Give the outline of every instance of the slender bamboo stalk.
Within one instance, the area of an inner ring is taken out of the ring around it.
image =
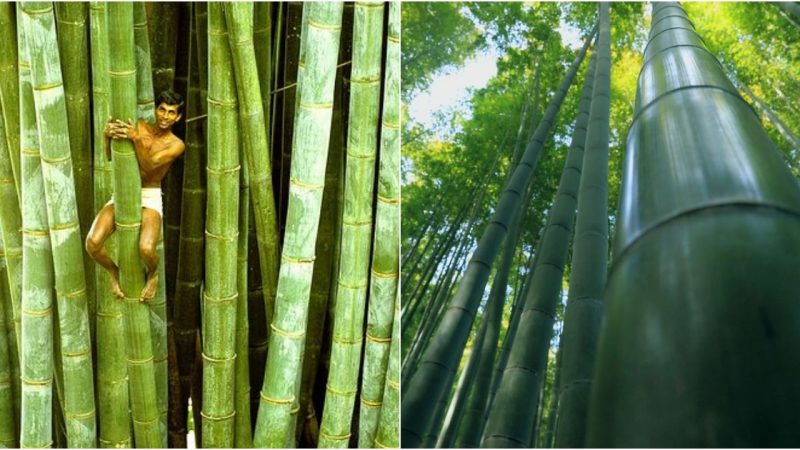
[[[378,428],[374,442],[374,446],[378,448],[400,448],[400,382],[399,378],[400,374],[400,319],[400,301],[398,292],[395,309],[392,336],[392,340],[386,377],[384,393]]]
[[[27,37],[28,33],[27,15],[22,13],[20,6],[18,18],[20,101],[20,142],[22,146],[22,198],[26,205],[22,221],[25,231],[22,244],[23,261],[22,274],[22,334],[20,356],[21,388],[20,447],[48,447],[52,445],[53,375],[53,293],[54,275],[44,189],[40,164],[39,141],[30,72],[30,62]]]
[[[272,4],[271,2],[255,2],[253,8],[253,42],[261,95],[262,106],[264,113],[264,122],[267,142],[272,142],[270,131],[272,104],[271,99],[273,63],[272,53],[273,49]]]
[[[87,293],[83,260],[83,249],[80,232],[68,133],[67,112],[64,95],[54,17],[52,5],[44,2],[30,2],[22,6],[29,28],[26,32],[31,60],[31,77],[40,141],[42,168],[49,225],[53,244],[52,252],[60,328],[60,341],[64,381],[64,411],[68,444],[77,447],[96,446],[96,431],[90,333],[87,311]]]
[[[384,81],[383,108],[381,127],[380,160],[370,288],[361,400],[359,415],[359,447],[368,447],[374,443],[384,390],[384,384],[391,344],[392,310],[397,299],[400,264],[400,111],[399,107],[400,73],[400,4],[392,1],[389,5],[389,14]]]
[[[6,317],[5,306],[10,302],[6,274],[4,249],[0,238],[0,447],[13,448],[18,446],[18,441],[16,435],[17,414],[15,410],[14,387],[13,383],[12,362],[12,349],[9,345],[6,327]],[[4,127],[0,120],[0,128]]]
[[[137,118],[152,124],[155,120],[155,109],[152,79],[152,66],[150,58],[150,46],[148,36],[148,31],[147,16],[145,10],[144,3],[140,2],[134,2],[134,35],[136,60],[137,108]]]
[[[363,325],[369,277],[369,262],[372,228],[372,210],[375,160],[377,151],[381,74],[380,60],[383,23],[383,2],[362,2],[355,5],[354,43],[351,85],[344,209],[343,214],[342,246],[337,292],[338,299],[335,313],[331,362],[319,441],[320,447],[348,447],[354,404],[358,388],[358,378],[363,338]]]
[[[7,154],[10,159],[12,178],[18,203],[20,199],[20,168],[19,137],[20,128],[19,119],[19,95],[17,61],[18,63],[18,44],[15,30],[17,21],[13,2],[1,2],[0,7],[0,103],[5,131],[4,142]],[[4,199],[9,197],[3,196]]]
[[[175,76],[176,54],[178,35],[180,28],[180,12],[183,5],[178,2],[154,2],[150,4],[152,10],[150,16],[149,38],[152,67],[152,78],[153,92],[157,94],[172,88]]]
[[[208,201],[206,223],[206,275],[202,317],[203,359],[203,373],[202,438],[204,447],[231,447],[234,443],[234,387],[237,281],[237,240],[238,229],[237,214],[230,213],[239,209],[239,140],[236,90],[232,57],[228,41],[229,35],[225,20],[223,3],[208,3],[209,62],[208,123],[210,129],[208,147]]]
[[[267,307],[267,321],[270,322],[273,309],[279,262],[279,240],[276,224],[275,199],[273,192],[272,171],[269,155],[269,144],[256,56],[253,41],[252,21],[253,17],[252,4],[242,3],[231,3],[226,9],[226,17],[230,32],[230,44],[241,102],[240,110],[242,115],[243,135],[247,143],[244,147],[246,155],[246,161],[250,175],[250,191],[252,198],[258,242],[262,286]]]
[[[248,338],[249,331],[248,322],[248,267],[249,209],[249,174],[246,164],[241,171],[239,195],[239,228],[237,266],[237,286],[238,294],[236,310],[236,342],[235,347],[237,356],[235,366],[235,387],[234,400],[236,413],[234,427],[234,444],[236,448],[252,448],[252,435],[250,401],[249,359],[243,356],[248,354],[249,343]],[[243,147],[240,152],[240,158],[244,158],[245,151]],[[240,120],[244,119],[240,115]]]
[[[127,370],[125,361],[124,306],[112,293],[108,274],[103,271],[95,271],[97,301],[97,378],[99,445],[108,448],[132,446]],[[111,161],[107,161],[104,149],[104,128],[109,112],[109,60],[105,2],[95,1],[89,5],[90,19],[94,134],[94,210],[98,213],[113,193],[113,178]],[[110,255],[116,255],[117,237],[114,233],[106,241],[105,246]]]
[[[301,378],[303,345],[305,334],[316,238],[318,227],[331,121],[333,94],[342,10],[342,3],[308,3],[309,25],[302,30],[306,34],[307,52],[307,66],[297,86],[301,100],[296,121],[296,128],[306,130],[303,134],[295,135],[288,214],[272,329],[264,384],[255,432],[254,446],[281,447],[294,438],[295,425],[292,410],[299,407],[296,403]]]
[[[119,252],[120,284],[125,296],[125,328],[132,418],[136,445],[140,447],[159,447],[163,445],[160,427],[148,306],[140,302],[139,295],[144,284],[144,276],[139,255],[138,236],[141,223],[141,184],[137,159],[132,142],[125,140],[113,140],[112,145],[114,172],[115,210]],[[120,2],[108,4],[109,49],[114,49],[110,54],[111,117],[133,119],[136,115],[136,90],[133,18],[133,4]]]

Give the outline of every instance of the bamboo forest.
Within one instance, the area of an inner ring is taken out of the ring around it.
[[[800,202],[800,108],[800,4],[761,2],[403,3],[402,96],[404,106],[401,169],[403,227],[401,241],[401,438],[403,447],[800,447]],[[456,86],[471,86],[447,98]]]
[[[399,447],[400,423],[400,26],[399,2],[91,2],[0,2],[0,309],[0,447],[229,448],[262,447]]]

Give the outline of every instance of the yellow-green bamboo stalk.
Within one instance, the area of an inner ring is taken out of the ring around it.
[[[68,445],[76,447],[96,447],[96,436],[93,375],[89,321],[87,311],[87,296],[83,260],[83,248],[80,232],[68,133],[67,114],[52,4],[45,2],[27,2],[22,5],[26,23],[26,36],[31,62],[31,76],[39,134],[42,168],[51,240],[60,329],[60,344],[64,384],[64,413]]]
[[[18,446],[16,435],[16,425],[19,411],[15,411],[14,386],[14,375],[12,371],[13,360],[16,356],[8,340],[9,334],[7,329],[6,312],[6,306],[10,304],[6,271],[4,247],[0,238],[0,447],[7,448],[14,448]],[[4,128],[1,120],[0,122],[0,129]]]
[[[18,203],[20,200],[20,181],[19,124],[18,72],[17,67],[18,44],[15,29],[15,13],[14,4],[10,2],[0,2],[0,109],[2,113],[6,134],[4,138],[8,157],[10,157],[16,197]]]
[[[209,50],[208,127],[208,154],[207,158],[208,194],[206,224],[206,275],[202,317],[203,367],[202,441],[203,447],[231,447],[234,443],[234,386],[237,283],[237,245],[239,198],[239,142],[237,104],[233,65],[224,14],[222,3],[214,2],[208,4],[208,46]]]
[[[268,357],[253,445],[259,447],[284,447],[286,442],[294,439],[296,405],[299,388],[309,295],[313,266],[315,244],[318,226],[331,121],[333,94],[343,4],[334,2],[307,3],[309,21],[303,32],[306,36],[306,67],[297,86],[301,99],[295,128],[304,132],[296,133],[293,144],[291,178],[286,226]]]
[[[132,447],[127,371],[125,357],[123,304],[112,293],[108,274],[98,269],[95,273],[97,301],[97,379],[99,447]],[[106,3],[101,1],[93,1],[89,5],[90,15],[91,46],[94,134],[94,210],[97,214],[109,199],[113,191],[112,164],[107,159],[104,148],[105,142],[104,129],[109,110],[108,40],[106,22]],[[112,234],[106,241],[105,246],[110,255],[116,255],[116,234]]]
[[[20,26],[18,30],[20,64],[19,68],[20,90],[21,168],[24,172],[22,187],[23,200],[26,205],[22,219],[24,230],[22,248],[24,265],[22,269],[23,286],[22,297],[21,382],[20,447],[48,447],[52,445],[53,375],[53,264],[42,174],[40,166],[39,143],[33,94],[30,76],[30,61],[28,57],[27,30],[27,15],[20,13],[18,17]]]
[[[374,443],[383,396],[385,378],[390,348],[394,302],[398,292],[398,278],[400,267],[400,122],[399,112],[400,68],[400,19],[399,4],[395,1],[389,5],[389,27],[387,40],[386,67],[384,77],[383,114],[381,126],[380,168],[379,175],[369,302],[359,420],[359,447],[369,447]]]
[[[155,122],[155,111],[150,54],[150,48],[148,34],[147,18],[143,2],[134,2],[134,36],[136,60],[136,69],[137,117],[142,120],[151,123]]]
[[[267,310],[267,321],[271,319],[278,273],[279,259],[279,242],[276,224],[276,215],[268,137],[262,97],[262,89],[253,42],[253,7],[252,3],[234,2],[227,5],[225,9],[227,22],[230,33],[229,38],[238,88],[240,92],[240,111],[242,118],[243,137],[247,143],[244,147],[250,176],[250,187],[256,226],[262,284]]]
[[[383,398],[378,427],[373,447],[380,448],[400,448],[400,435],[399,431],[400,423],[400,346],[401,325],[400,320],[400,298],[398,293],[396,300],[392,333],[392,340]]]
[[[112,158],[114,166],[115,218],[119,257],[120,286],[125,295],[125,325],[130,399],[136,447],[161,447],[164,439],[161,435],[149,318],[149,307],[141,302],[139,297],[144,284],[144,274],[139,252],[138,240],[141,223],[141,183],[137,159],[132,142],[128,140],[112,140]],[[136,118],[136,68],[134,54],[133,5],[128,2],[107,3],[110,58],[111,116],[123,120]]]
[[[246,164],[241,171],[239,195],[239,225],[237,271],[237,288],[238,292],[236,316],[236,341],[235,348],[237,357],[235,364],[235,385],[234,400],[236,413],[234,427],[234,447],[239,448],[252,448],[252,442],[250,395],[249,364],[248,352],[249,348],[248,336],[249,332],[248,319],[248,251],[249,225],[249,174]],[[245,149],[240,154],[240,158],[244,157]],[[244,119],[240,115],[240,120]]]
[[[345,178],[345,198],[343,214],[342,245],[340,261],[330,367],[319,443],[319,447],[348,447],[354,405],[358,387],[358,380],[364,331],[363,323],[369,277],[369,261],[372,227],[372,209],[375,159],[377,151],[381,74],[381,57],[383,18],[383,2],[360,2],[355,4],[354,19],[354,40],[350,100],[350,110]]]

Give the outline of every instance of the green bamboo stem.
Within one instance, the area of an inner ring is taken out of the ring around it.
[[[239,229],[237,259],[237,287],[238,293],[236,311],[236,341],[235,346],[237,358],[235,364],[235,387],[234,400],[236,413],[234,427],[234,447],[239,448],[252,448],[252,435],[250,401],[249,358],[245,357],[248,353],[249,346],[248,337],[249,332],[248,319],[248,249],[250,209],[249,194],[249,174],[246,164],[241,171],[239,195]],[[243,147],[239,157],[243,159],[245,150]],[[240,121],[244,119],[240,115]]]
[[[135,442],[138,447],[161,447],[164,443],[161,437],[148,306],[140,302],[139,296],[144,284],[144,275],[139,254],[138,238],[141,221],[141,183],[136,155],[132,143],[128,140],[112,140],[112,155],[114,167],[115,221],[117,230],[121,289],[125,294],[125,328],[130,396]],[[109,49],[114,49],[110,54],[111,117],[126,119],[136,117],[136,68],[134,52],[133,5],[129,3],[108,3]]]
[[[137,118],[152,124],[155,120],[155,113],[154,96],[152,80],[152,66],[150,58],[150,46],[148,34],[148,26],[144,3],[140,2],[134,2],[134,34],[136,61],[137,109]]]
[[[7,155],[10,159],[12,177],[18,203],[20,199],[20,173],[19,134],[20,130],[19,119],[19,95],[17,62],[18,58],[18,45],[16,33],[16,17],[14,4],[10,2],[1,2],[0,7],[0,107],[6,132],[4,138]],[[8,198],[4,194],[3,199]]]
[[[17,401],[15,389],[19,384],[18,371],[15,375],[12,368],[16,356],[14,342],[9,342],[9,338],[12,334],[8,332],[7,325],[11,324],[13,328],[13,322],[7,320],[6,310],[10,303],[6,270],[4,247],[0,238],[0,447],[9,448],[19,447],[16,435],[19,412],[15,405]],[[0,122],[0,129],[4,128],[1,120]],[[10,308],[7,315],[11,314]]]
[[[268,358],[253,444],[258,447],[281,447],[294,438],[295,425],[292,411],[299,408],[297,401],[301,376],[303,346],[305,335],[316,238],[318,228],[331,123],[332,105],[342,8],[341,3],[308,3],[309,25],[303,29],[308,47],[307,67],[298,83],[298,92],[302,99],[296,121],[296,128],[307,131],[295,136],[292,155],[292,168],[286,231],[284,241]]]
[[[64,412],[68,444],[75,447],[96,446],[96,438],[93,376],[89,322],[87,311],[87,294],[83,261],[83,248],[80,232],[68,133],[68,121],[60,65],[53,10],[52,5],[44,2],[29,2],[22,6],[29,27],[26,31],[31,61],[31,76],[40,141],[42,168],[49,225],[53,244],[52,252],[60,328],[60,335],[64,382]]]
[[[60,2],[56,4],[57,33],[66,102],[70,149],[73,165],[76,197],[82,242],[84,242],[93,221],[93,194],[91,132],[89,102],[89,57],[87,19],[88,12],[86,3],[74,2]],[[90,282],[86,284],[91,337],[95,337],[95,314],[97,306],[94,282]],[[90,258],[83,258],[84,270],[87,280],[94,280],[95,264]]]
[[[236,88],[234,82],[234,72],[223,8],[228,8],[220,3],[208,3],[209,62],[208,127],[215,132],[208,134],[208,198],[206,222],[206,275],[202,317],[203,357],[203,372],[202,439],[204,447],[231,447],[234,443],[234,387],[237,281],[237,239],[238,229],[237,214],[230,212],[239,210],[239,142]]]
[[[400,363],[400,337],[401,333],[400,318],[400,302],[399,293],[396,300],[392,333],[392,340],[387,371],[383,398],[378,427],[373,447],[382,448],[400,448],[400,442]]]
[[[20,12],[18,18],[20,96],[21,162],[23,200],[26,204],[22,221],[25,231],[22,244],[23,261],[22,274],[22,334],[20,355],[21,385],[20,447],[48,447],[52,445],[53,376],[53,291],[54,277],[43,180],[40,166],[39,141],[30,72],[27,36],[27,15]]]
[[[104,271],[95,271],[97,301],[97,378],[99,445],[105,448],[132,447],[127,371],[125,357],[123,305],[112,293],[108,274]],[[113,190],[112,164],[106,158],[104,147],[104,129],[109,110],[108,38],[107,34],[105,2],[95,2],[89,4],[90,16],[93,106],[94,133],[94,211],[99,212],[110,197]],[[116,255],[116,234],[106,240],[106,248],[110,255]]]
[[[251,428],[255,423],[259,405],[260,391],[263,381],[266,363],[268,340],[268,330],[267,319],[260,278],[260,269],[258,265],[258,253],[254,214],[250,208],[248,231],[248,323],[249,330],[248,337],[248,348],[250,391],[250,400]]]
[[[273,33],[272,20],[272,3],[268,2],[255,2],[253,8],[253,42],[261,93],[262,106],[264,113],[264,122],[267,142],[271,142],[270,128],[271,120],[271,100],[273,61],[272,56],[273,46],[272,31]]]
[[[333,343],[331,354],[331,366],[328,379],[319,447],[348,447],[355,398],[358,390],[358,378],[364,329],[363,323],[369,277],[369,262],[372,228],[372,210],[375,158],[377,152],[381,73],[381,48],[383,21],[383,2],[362,2],[355,5],[353,62],[351,76],[350,111],[348,137],[342,236],[336,310],[334,318]]]
[[[279,262],[279,241],[276,224],[275,198],[273,193],[272,170],[270,161],[269,144],[257,63],[253,40],[252,21],[253,17],[252,4],[244,3],[231,3],[225,12],[230,33],[230,44],[236,76],[237,85],[240,92],[240,111],[242,115],[243,136],[246,141],[245,149],[246,161],[250,175],[250,191],[252,199],[258,241],[260,270],[268,323],[271,319],[273,309]]]
[[[385,377],[390,349],[393,306],[397,298],[400,264],[400,131],[399,103],[400,77],[400,5],[396,2],[389,4],[389,16],[386,57],[386,67],[384,78],[383,113],[381,125],[380,167],[379,172],[373,253],[365,350],[365,358],[359,421],[359,447],[368,447],[374,444],[383,394]]]
[[[175,75],[176,49],[180,25],[179,21],[182,4],[177,2],[154,2],[150,4],[152,10],[150,16],[149,38],[152,70],[152,78],[153,92],[157,94],[173,87]]]

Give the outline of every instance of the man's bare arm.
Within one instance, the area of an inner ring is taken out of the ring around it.
[[[151,154],[150,159],[153,165],[158,166],[172,162],[183,153],[185,149],[185,144],[179,139],[166,146],[162,149]]]

